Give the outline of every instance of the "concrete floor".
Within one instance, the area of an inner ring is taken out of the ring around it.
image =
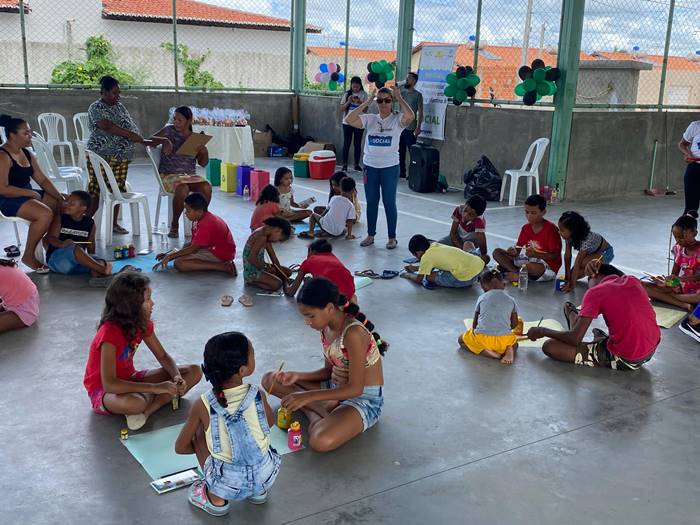
[[[339,450],[323,455],[308,450],[284,457],[282,470],[265,507],[236,504],[228,518],[217,521],[188,505],[185,489],[159,496],[148,486],[149,477],[118,441],[123,418],[93,415],[82,382],[87,350],[102,308],[104,291],[88,288],[82,277],[32,276],[41,291],[41,321],[34,327],[0,336],[0,367],[2,430],[0,500],[4,523],[192,523],[217,522],[269,524],[363,523],[578,524],[697,524],[700,466],[694,438],[700,433],[700,348],[676,328],[663,331],[663,341],[653,361],[636,373],[586,369],[553,362],[537,350],[521,349],[514,366],[506,367],[493,360],[466,354],[455,345],[464,318],[471,317],[479,290],[423,290],[403,280],[379,281],[358,292],[361,305],[391,347],[384,361],[386,402],[380,424]],[[221,293],[243,294],[243,281],[218,275],[183,275],[152,273],[157,334],[179,363],[200,363],[204,343],[212,334],[233,329],[245,331],[256,347],[257,368],[252,381],[285,360],[289,369],[314,369],[322,364],[318,334],[305,327],[291,299],[258,297],[254,308],[218,306]],[[669,227],[682,208],[682,197],[639,198],[553,206],[548,215],[554,220],[567,208],[579,209],[615,247],[616,263],[627,270],[665,271]],[[451,208],[462,199],[459,193],[424,195],[414,194],[401,182],[398,250],[384,250],[385,226],[381,218],[377,245],[363,250],[358,242],[334,241],[335,253],[352,269],[400,269],[410,235],[420,232],[435,238],[449,231]],[[526,319],[561,318],[564,297],[547,285],[531,285],[526,294],[512,291]],[[524,221],[522,208],[500,208],[491,202],[487,211],[489,249],[510,244]],[[232,226],[240,255],[246,238],[252,204],[216,190],[212,208]],[[144,432],[182,422],[193,398],[208,388],[204,381],[184,400],[179,413],[166,409],[151,418]],[[293,239],[277,248],[283,263],[298,263],[305,257],[307,242]],[[295,183],[298,200],[313,195],[324,203],[328,183],[305,179]],[[156,187],[143,164],[133,167],[129,177],[136,190],[153,192]],[[15,242],[10,225],[0,222],[0,247]],[[154,361],[145,347],[136,354],[137,367],[153,367]],[[274,168],[279,162],[265,161],[262,165]]]

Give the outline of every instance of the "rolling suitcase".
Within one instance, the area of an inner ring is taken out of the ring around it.
[[[410,161],[408,180],[408,185],[411,190],[421,193],[426,193],[435,192],[437,188],[439,175],[439,151],[434,147],[422,144],[415,144],[410,147]]]

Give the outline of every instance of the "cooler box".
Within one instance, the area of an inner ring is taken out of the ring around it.
[[[309,153],[309,173],[311,178],[314,179],[327,180],[332,176],[335,170],[336,162],[336,157],[334,151],[322,150]]]
[[[293,156],[293,168],[295,177],[308,178],[309,174],[308,166],[309,154],[305,153],[298,153]]]
[[[270,184],[270,175],[268,171],[262,170],[252,170],[250,173],[250,195],[251,201],[256,202],[263,188],[269,184]]]
[[[208,163],[206,169],[206,174],[207,178],[212,186],[220,186],[221,182],[221,159],[211,158]]]
[[[237,186],[236,193],[242,196],[244,192],[244,188],[247,186],[250,192],[250,173],[253,168],[245,165],[242,165],[237,167]]]
[[[221,191],[224,192],[235,193],[237,189],[237,164],[233,163],[226,162],[221,164]]]

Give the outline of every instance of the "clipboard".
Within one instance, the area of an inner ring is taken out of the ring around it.
[[[201,146],[205,145],[214,137],[201,133],[192,133],[183,144],[175,153],[176,155],[189,156],[194,157],[197,153],[197,149]]]

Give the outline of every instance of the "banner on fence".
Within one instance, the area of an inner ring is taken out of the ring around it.
[[[439,140],[444,140],[444,123],[448,99],[443,93],[446,83],[445,77],[452,71],[457,49],[457,45],[441,45],[437,46],[425,46],[421,48],[419,66],[419,80],[416,89],[422,93],[424,101],[424,112],[420,138]]]

